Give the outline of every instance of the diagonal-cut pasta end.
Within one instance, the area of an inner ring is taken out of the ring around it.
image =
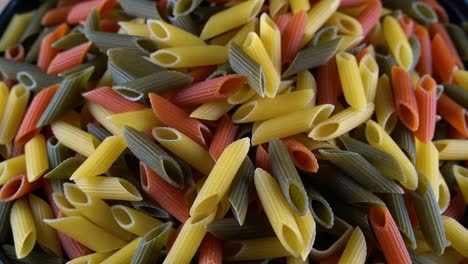
[[[301,256],[301,252],[303,247],[303,243],[301,235],[295,230],[285,225],[284,225],[281,230],[281,237],[279,237],[280,240],[285,249],[293,256],[297,257]]]

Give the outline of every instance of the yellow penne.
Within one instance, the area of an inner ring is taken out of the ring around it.
[[[289,5],[289,1],[287,0],[270,0],[269,3],[269,14],[272,18],[273,17],[286,13],[288,10]]]
[[[15,14],[11,19],[5,31],[4,31],[0,40],[0,52],[4,51],[18,42],[23,32],[28,25],[35,11],[19,14]]]
[[[456,181],[460,190],[462,193],[466,203],[468,204],[468,169],[458,165],[454,165],[456,166],[453,166],[453,171],[455,178]]]
[[[334,110],[334,106],[330,104],[323,104],[307,109],[301,110],[271,119],[265,121],[255,126],[252,132],[252,144],[255,145],[266,143],[273,138],[282,138],[309,131],[316,125],[326,120]]]
[[[329,26],[333,26],[337,27],[339,35],[340,34],[355,36],[361,36],[363,32],[361,24],[356,19],[351,16],[339,12],[335,12],[325,23],[324,25]]]
[[[291,255],[283,246],[277,237],[264,237],[266,238],[261,238],[245,240],[224,241],[224,247],[226,248],[226,252],[223,256],[226,260],[233,261],[253,260],[270,259],[286,257]]]
[[[317,141],[312,139],[305,134],[297,134],[299,135],[295,135],[292,137],[301,143],[307,148],[312,151],[315,151],[319,149],[339,149],[336,145],[336,144],[335,140],[323,141]],[[319,153],[313,153],[317,156],[318,156]]]
[[[306,213],[304,216],[300,216],[296,214],[293,214],[295,220],[301,234],[303,242],[303,245],[300,253],[302,258],[302,260],[307,260],[307,258],[313,246],[315,240],[316,232],[316,223],[314,219],[310,210],[311,209],[307,209]]]
[[[418,183],[418,179],[416,170],[410,160],[406,156],[403,152],[393,140],[385,131],[382,127],[370,119],[366,124],[366,138],[369,144],[382,150],[388,153],[394,157],[399,163],[404,173],[401,177],[394,179],[401,183],[405,188],[412,190],[416,190]]]
[[[258,22],[258,18],[255,18],[240,28],[237,32],[233,37],[230,42],[232,42],[238,45],[238,46],[242,46],[242,45],[250,32],[255,32],[257,27]]]
[[[271,225],[282,245],[291,255],[296,257],[300,256],[304,249],[304,241],[299,228],[294,217],[295,214],[292,210],[285,198],[278,184],[272,176],[267,172],[260,168],[255,169],[254,181],[256,189],[262,205]],[[304,234],[304,236],[311,235],[309,234]]]
[[[268,54],[268,53],[259,37],[255,32],[248,33],[248,36],[243,44],[243,48],[247,55],[260,65],[261,65],[265,75],[266,80],[265,89],[265,95],[270,98],[273,98],[277,93],[280,80],[280,76]]]
[[[464,89],[466,91],[468,91],[468,71],[466,70],[459,70],[454,73],[454,78],[456,81],[457,85],[458,85]]]
[[[99,80],[96,86],[97,87],[107,86],[111,86],[113,85],[113,81],[112,76],[109,70],[106,70],[102,76]]]
[[[378,80],[378,84],[376,94],[380,95],[375,97],[375,109],[377,121],[380,126],[383,127],[386,132],[390,134],[396,126],[398,119],[398,117],[395,109],[392,90],[391,90],[389,78],[385,74]]]
[[[308,104],[307,107],[312,107],[316,105],[317,88],[317,84],[315,78],[310,71],[306,70],[301,72],[300,71],[297,75],[296,86],[296,91],[305,90],[311,90],[312,92],[312,98]]]
[[[438,188],[439,190],[439,194],[438,205],[441,212],[444,212],[448,207],[450,205],[451,197],[450,191],[448,186],[440,171],[439,172],[439,184]]]
[[[379,69],[378,65],[376,61],[371,54],[366,54],[359,63],[360,74],[364,89],[366,96],[367,102],[374,103],[377,88]],[[388,97],[383,99],[388,100]]]
[[[164,223],[157,219],[136,210],[122,205],[113,205],[112,208],[112,213],[113,217],[120,227],[125,230],[129,232],[138,236],[143,236],[149,231],[156,227]]]
[[[191,111],[190,117],[191,117],[203,120],[209,120],[213,121],[217,120],[232,109],[234,106],[223,99],[218,101],[210,102],[203,104],[198,107],[192,112]]]
[[[310,4],[308,0],[289,0],[290,7],[293,13],[294,14],[300,11],[308,11],[310,8]]]
[[[96,137],[91,134],[76,127],[68,123],[61,121],[57,121],[51,124],[51,128],[57,140],[65,146],[82,155],[86,156],[90,156],[95,150],[100,143],[100,142]]]
[[[45,139],[42,134],[38,134],[27,142],[25,145],[25,157],[27,173],[27,177],[29,182],[33,182],[43,175],[49,168],[49,164],[47,151]]]
[[[100,264],[108,264],[125,263],[129,263],[131,262],[133,257],[142,238],[138,237],[131,242],[126,245],[106,259],[101,262]]]
[[[193,46],[177,47],[161,49],[151,54],[150,57],[154,63],[162,67],[171,68],[176,68],[193,67],[226,63],[228,60],[228,48],[224,46],[212,45],[206,45],[202,46]]]
[[[233,29],[220,35],[213,38],[208,41],[209,45],[226,45],[229,43],[230,43],[234,36],[236,36],[236,35],[240,29],[238,28],[234,28],[236,29]]]
[[[79,242],[83,245],[96,252],[103,253],[118,249],[124,247],[127,243],[123,240],[108,232],[81,216],[73,216],[54,219],[44,219],[43,221],[50,226],[62,233]]]
[[[260,18],[260,38],[276,70],[280,73],[281,71],[281,37],[280,32],[277,26],[273,20],[264,12]]]
[[[315,140],[320,141],[328,140],[336,138],[348,132],[362,124],[371,118],[375,107],[373,103],[368,103],[363,110],[359,111],[351,107],[349,107],[335,115],[331,116],[329,119],[317,124],[311,131],[308,136]]]
[[[293,85],[295,81],[295,78],[294,78],[290,80],[288,80],[280,81],[278,89],[277,94],[288,93],[295,89]],[[260,98],[258,95],[257,98]]]
[[[6,160],[0,163],[0,185],[2,185],[10,179],[19,174],[23,172],[26,172],[26,162],[25,155],[19,155],[19,156]]]
[[[67,264],[99,264],[113,254],[113,252],[107,252],[105,253],[94,253],[79,257],[71,260],[66,263]]]
[[[56,231],[52,228],[43,222],[43,219],[54,218],[55,214],[49,204],[40,198],[32,194],[30,194],[28,199],[32,215],[33,215],[36,232],[36,238],[39,245],[48,253],[53,255],[60,256],[62,253],[61,245],[58,239]]]
[[[100,227],[110,233],[124,240],[128,240],[132,238],[132,234],[128,232],[121,228],[115,220],[112,214],[111,207],[104,202],[100,199],[93,196],[87,194],[80,190],[77,185],[70,183],[64,183],[64,194],[67,201],[75,208],[79,211],[79,215],[82,215],[93,222]]]
[[[93,103],[89,103],[88,106],[89,111],[94,118],[105,128],[114,135],[123,135],[122,130],[108,118],[111,116],[116,115],[113,112],[97,104]]]
[[[82,178],[75,179],[75,182],[82,191],[90,195],[103,199],[119,200],[130,201],[141,201],[142,199],[141,195],[136,187],[128,181],[121,178],[113,177],[101,176],[92,177]]]
[[[237,172],[245,158],[250,146],[249,138],[243,138],[232,143],[226,147],[208,176],[202,188],[196,197],[190,209],[190,215],[192,216],[209,214],[209,212],[216,211],[217,205],[226,194]]]
[[[5,83],[0,81],[0,117],[2,117],[7,104],[8,99],[9,95],[9,89],[5,84]]]
[[[468,244],[466,243],[468,240],[468,230],[461,224],[456,220],[450,217],[442,215],[442,221],[444,226],[445,232],[447,239],[451,242],[451,246],[459,253],[465,257],[468,257]]]
[[[111,115],[106,118],[116,125],[115,126],[122,130],[124,126],[129,126],[134,128],[139,131],[146,131],[158,126],[161,126],[162,124],[157,118],[152,109],[147,109],[129,112]]]
[[[81,128],[81,118],[80,113],[77,112],[73,110],[72,110],[64,114],[60,119],[60,121],[62,121],[72,125],[76,127]]]
[[[466,140],[457,140],[447,139],[445,140],[438,140],[433,142],[435,146],[439,152],[439,159],[442,160],[468,160],[468,141]]]
[[[70,178],[72,180],[79,178],[96,176],[105,173],[119,157],[122,153],[127,147],[125,140],[122,136],[110,136],[105,139],[96,149],[75,171]]]
[[[155,41],[168,47],[189,46],[195,46],[206,45],[204,41],[191,33],[184,30],[178,27],[172,25],[161,20],[155,20],[151,19],[146,22],[150,32],[151,36]]]
[[[340,1],[338,0],[321,0],[310,9],[307,13],[307,23],[306,25],[303,39],[301,43],[303,47],[304,46],[311,41],[314,35],[324,24],[332,15],[338,8]]]
[[[245,85],[235,93],[227,98],[227,102],[232,105],[235,105],[243,103],[250,100],[251,99],[256,97],[254,96],[258,94],[248,85]]]
[[[8,98],[0,123],[0,144],[8,144],[14,137],[19,127],[25,113],[30,94],[31,93],[22,86],[23,85],[18,84],[13,87],[10,92]]]
[[[10,223],[13,236],[14,243],[16,255],[18,259],[26,257],[32,250],[35,244],[36,240],[36,230],[32,213],[28,203],[25,198],[21,198],[15,201],[11,209],[10,216]]]
[[[130,35],[146,37],[150,37],[150,31],[147,25],[133,21],[119,21],[118,23],[120,27],[121,30],[126,34]]]
[[[205,235],[207,231],[205,227],[215,219],[216,212],[213,211],[208,214],[204,214],[195,216],[191,216],[184,224],[173,245],[163,263],[165,264],[180,263],[189,263],[195,254]]]
[[[306,108],[314,96],[312,89],[307,90],[303,90],[290,93],[282,94],[273,98],[260,98],[242,105],[242,106],[238,108],[232,117],[233,123],[245,123],[270,119],[278,116],[290,113]]]
[[[63,214],[67,216],[81,216],[81,214],[79,210],[77,209],[72,205],[70,203],[66,198],[64,194],[60,194],[56,192],[54,192],[52,197],[54,202]]]
[[[415,137],[416,160],[416,167],[417,171],[422,172],[428,179],[433,190],[435,198],[439,201],[439,184],[440,186],[439,177],[439,154],[436,148],[432,142],[425,144],[416,138]]]
[[[167,127],[161,127],[157,128],[154,128],[152,132],[154,138],[163,146],[193,167],[200,172],[205,175],[209,174],[213,168],[215,162],[214,160],[206,149],[179,131],[173,128]]]
[[[337,52],[343,52],[348,50],[355,46],[359,43],[364,39],[364,36],[360,36],[342,35],[338,35],[337,38],[341,38],[341,40],[337,49]]]
[[[342,87],[343,93],[345,97],[347,103],[352,107],[359,111],[363,110],[366,106],[367,102],[366,95],[356,59],[352,54],[343,52],[336,55],[336,61],[340,80]]]
[[[209,39],[216,36],[235,28],[243,25],[247,23],[259,13],[263,4],[264,0],[250,0],[239,4],[220,12],[210,17],[204,26],[201,33],[200,38],[204,40]]]
[[[366,242],[365,238],[360,228],[356,227],[352,232],[347,244],[339,260],[338,264],[364,264],[366,260],[367,251]]]
[[[413,63],[413,53],[411,47],[405,34],[401,27],[396,19],[391,16],[386,16],[383,21],[383,34],[388,45],[391,51],[393,56],[398,64],[404,69],[409,71]]]

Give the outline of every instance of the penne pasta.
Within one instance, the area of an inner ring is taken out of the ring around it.
[[[405,70],[409,70],[412,65],[414,60],[412,51],[409,43],[403,31],[398,23],[394,18],[390,16],[385,16],[383,23],[383,33],[386,41],[397,63],[401,67]]]
[[[451,245],[457,252],[466,257],[468,249],[467,247],[466,249],[466,245],[464,242],[468,236],[468,230],[456,220],[452,218],[446,216],[442,216],[442,220],[443,222],[444,228],[447,238],[448,241],[450,241]]]
[[[437,103],[436,102],[436,84],[434,80],[429,76],[425,74],[419,81],[417,85],[415,94],[418,106],[419,126],[417,130],[414,133],[415,136],[424,143],[429,143],[432,139],[434,135],[435,129],[435,125],[436,121],[435,119]]]
[[[407,71],[400,67],[392,67],[391,71],[392,73],[392,83],[394,95],[394,103],[400,120],[409,130],[414,131],[418,130],[419,125],[419,121],[418,106],[415,95],[413,84]]]
[[[154,228],[159,226],[163,224],[160,220],[153,218],[150,216],[140,212],[134,209],[121,205],[113,205],[111,211],[112,209],[112,215],[117,223],[121,228],[138,236],[142,236]]]
[[[366,96],[367,102],[374,103],[376,95],[377,89],[378,79],[378,75],[379,69],[376,60],[371,56],[373,55],[368,54],[363,57],[359,62],[359,66],[361,78],[365,92]]]
[[[25,157],[27,177],[29,182],[34,182],[44,174],[49,168],[49,163],[48,159],[45,139],[43,135],[39,134],[28,141],[25,145]]]
[[[467,117],[467,110],[463,108],[463,107],[446,95],[442,94],[437,101],[437,113],[463,136],[468,136],[468,125],[466,115]]]
[[[75,182],[80,189],[84,192],[92,196],[102,199],[122,200],[127,201],[136,201],[143,200],[137,188],[130,183],[126,180],[119,178],[113,177],[97,176],[95,177],[91,177],[81,178],[75,179]]]
[[[193,46],[206,45],[204,41],[191,33],[165,22],[161,20],[155,20],[151,19],[146,22],[149,32],[151,36],[158,44],[162,44],[168,47],[189,46]]]
[[[172,232],[172,223],[168,222],[161,225],[153,229],[147,233],[142,237],[140,241],[133,257],[130,263],[152,263],[160,258],[162,248],[166,245],[169,236]]]
[[[58,121],[51,124],[51,129],[58,141],[65,146],[85,156],[89,156],[93,153],[100,143],[98,139],[92,135],[70,124],[63,121]]]
[[[458,165],[454,165],[456,166],[453,166],[453,173],[457,184],[459,188],[461,193],[462,193],[466,203],[467,200],[468,202],[468,193],[467,189],[468,183],[468,170],[465,168]]]
[[[26,29],[33,16],[34,12],[26,12],[19,14],[21,13],[14,14],[7,26],[0,39],[0,51],[4,51],[18,42]]]
[[[307,13],[307,23],[305,29],[304,36],[302,40],[301,47],[305,46],[312,39],[314,35],[324,24],[333,14],[337,9],[341,1],[335,0],[324,0],[326,1],[321,1],[311,7]]]
[[[359,67],[356,60],[354,56],[348,53],[339,53],[336,57],[336,61],[339,75],[344,95],[348,104],[354,108],[359,111],[365,109],[366,105],[366,95],[362,80],[359,73]]]
[[[211,102],[210,102],[203,104],[198,107],[193,111],[190,113],[190,117],[198,119],[205,120],[215,121],[219,119],[224,115],[230,111],[234,106],[234,105],[230,103],[223,99],[220,100]],[[252,92],[252,96],[254,94],[253,90]],[[251,91],[249,87],[249,91]]]
[[[7,181],[21,173],[27,172],[26,171],[26,163],[25,156],[23,155],[19,155],[19,156],[9,159],[6,160],[0,163],[0,185],[4,185]]]
[[[289,22],[282,33],[281,44],[281,61],[282,65],[289,65],[294,59],[299,51],[301,47],[301,43],[305,31],[305,27],[307,22],[307,15],[306,11],[301,11],[294,14],[291,18]]]
[[[136,251],[139,244],[141,240],[140,236],[129,243],[101,262],[101,263],[105,263],[109,264],[119,262],[128,263],[132,260],[133,256]]]
[[[393,95],[390,85],[390,81],[387,75],[384,75],[379,78],[376,93],[380,95],[375,97],[375,110],[377,119],[377,123],[382,127],[383,127],[386,132],[390,134],[395,128],[398,121],[398,117],[395,109]]]
[[[444,140],[438,140],[433,142],[435,146],[439,152],[439,159],[442,160],[467,160],[468,156],[465,150],[466,150],[466,145],[467,145],[466,141],[462,140],[453,140],[448,139]]]
[[[358,226],[353,231],[345,248],[340,258],[338,263],[365,263],[366,255],[366,242],[361,230]]]
[[[228,59],[228,51],[227,47],[214,45],[205,45],[199,46],[191,46],[166,48],[156,51],[150,55],[151,60],[158,66],[170,68],[178,68],[202,66],[227,63]]]
[[[146,131],[152,129],[152,128],[161,126],[162,124],[156,117],[154,113],[151,108],[147,108],[142,110],[133,111],[117,114],[111,115],[106,118],[111,121],[117,127],[122,130],[126,126],[131,127],[139,131]]]
[[[36,241],[37,232],[35,227],[33,214],[27,200],[24,198],[15,201],[11,209],[10,216],[10,220],[11,228],[13,236],[14,243],[16,256],[20,259],[25,257],[32,251]]]
[[[16,85],[12,87],[8,97],[0,123],[0,143],[5,144],[9,143],[14,138],[17,131],[20,125],[22,119],[26,111],[26,107],[30,96],[30,92],[21,85]]]
[[[209,148],[209,153],[214,160],[218,159],[225,148],[230,144],[235,141],[239,127],[233,124],[231,120],[228,116],[224,116],[218,121],[219,125],[215,133],[214,132],[213,140]]]
[[[282,49],[281,45],[282,43],[280,31],[274,21],[265,13],[260,17],[260,31],[259,35],[263,45],[269,56],[276,70],[279,72],[281,71],[281,53]],[[269,4],[272,5],[273,3]]]

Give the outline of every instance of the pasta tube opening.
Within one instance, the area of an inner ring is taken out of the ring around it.
[[[180,61],[180,57],[179,57],[175,54],[169,51],[165,50],[160,50],[155,52],[151,54],[152,59],[156,61],[158,65],[169,68],[175,65]]]
[[[340,125],[339,123],[327,123],[329,124],[319,125],[314,129],[314,137],[319,138],[327,137],[328,136],[336,132],[338,129]]]
[[[295,232],[289,227],[285,225],[283,225],[282,232],[283,237],[287,244],[293,251],[294,252],[301,252],[302,246],[303,246],[303,242],[300,236],[298,236],[297,232]]]
[[[135,45],[141,50],[148,53],[152,53],[158,50],[159,48],[159,47],[156,43],[151,40],[143,38],[139,38],[135,40]]]
[[[176,141],[181,139],[180,134],[177,133],[172,129],[156,128],[152,131],[154,132],[154,136],[159,140],[170,141]]]
[[[21,186],[23,185],[26,178],[22,177],[16,177],[4,184],[0,191],[0,200],[4,200],[9,198],[10,197],[15,197],[17,192],[20,190],[21,190]]]
[[[121,206],[113,206],[112,209],[112,213],[114,217],[114,218],[117,222],[122,228],[127,229],[131,226],[135,224],[133,219],[125,207]]]

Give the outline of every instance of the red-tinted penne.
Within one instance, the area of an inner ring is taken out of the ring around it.
[[[53,196],[54,191],[52,185],[51,180],[47,179],[44,178],[42,181],[42,188],[53,211],[56,217],[57,216],[58,216],[60,212],[60,210],[54,201]]]
[[[184,192],[176,188],[168,183],[153,171],[144,164],[140,162],[140,178],[142,187],[145,192],[163,208],[170,214],[178,220],[183,223],[188,219],[189,215],[189,210],[185,200]]]
[[[229,116],[225,115],[219,120],[217,128],[213,136],[213,139],[211,143],[209,148],[209,152],[212,157],[216,161],[227,146],[236,140],[238,130],[239,126],[233,124]]]
[[[59,83],[43,90],[36,95],[29,106],[21,124],[15,138],[15,144],[19,145],[23,145],[36,135],[40,133],[42,127],[36,127],[37,123],[45,110],[51,101],[59,87]]]
[[[443,215],[450,217],[458,221],[459,221],[463,218],[465,210],[465,203],[463,195],[461,192],[458,192],[451,200],[449,205],[445,211],[444,210]]]
[[[108,32],[119,32],[117,31],[121,28],[120,27],[117,21],[112,19],[101,19],[100,22],[100,27],[101,31]]]
[[[192,83],[197,83],[202,81],[209,77],[210,74],[214,72],[217,68],[217,66],[215,65],[207,65],[209,66],[204,66],[198,67],[195,69],[189,72],[188,75],[192,77],[193,79]]]
[[[48,27],[61,24],[66,22],[66,19],[69,13],[73,7],[72,5],[66,5],[68,6],[63,6],[55,8],[50,10],[42,17],[41,24],[44,26]]]
[[[116,0],[96,0],[90,1],[80,3],[73,6],[69,13],[67,17],[67,22],[70,24],[76,24],[82,21],[86,20],[87,16],[95,9],[99,12],[100,17],[104,17],[106,15],[114,8],[116,4]]]
[[[290,14],[282,14],[284,15],[277,16],[273,18],[273,20],[277,26],[279,30],[281,35],[283,34],[292,17]]]
[[[26,174],[22,173],[14,177],[9,180],[1,187],[0,192],[0,202],[5,202],[15,200],[20,198],[24,196],[41,187],[42,183],[42,178],[30,183],[27,179]]]
[[[450,36],[443,25],[439,23],[431,23],[429,26],[429,30],[430,34],[433,38],[438,34],[439,34],[446,44],[447,47],[454,60],[456,61],[456,65],[461,69],[463,68],[463,63],[453,42]]]
[[[456,129],[451,126],[450,125],[447,129],[447,138],[452,139],[459,139],[463,140],[467,138],[466,137],[459,133]]]
[[[436,122],[436,108],[437,104],[436,95],[436,84],[435,80],[428,75],[424,75],[418,82],[415,93],[417,103],[418,107],[419,125],[418,129],[413,133],[421,142],[427,143],[431,141],[434,135],[435,128]]]
[[[70,260],[83,256],[93,253],[94,252],[84,246],[80,243],[64,234],[58,231],[57,232],[58,238],[66,254]],[[66,216],[64,215],[60,212],[57,216],[57,218],[62,218]]]
[[[232,74],[231,75],[223,76],[193,84],[179,90],[176,94],[171,100],[174,103],[179,106],[191,106],[198,105],[226,98],[233,94],[237,91],[245,84],[245,79],[242,75]]]
[[[215,237],[209,233],[207,233],[204,238],[200,246],[199,264],[222,264],[222,241]]]
[[[379,20],[382,10],[382,5],[380,1],[381,0],[370,0],[366,7],[365,8],[356,18],[358,20],[362,27],[363,31],[363,36],[367,35],[371,30],[377,23]]]
[[[301,41],[302,41],[307,21],[307,13],[303,10],[293,15],[286,27],[281,35],[281,59],[283,66],[288,66],[294,59],[301,47]]]
[[[416,67],[417,72],[422,75],[427,74],[432,75],[432,57],[431,40],[429,34],[429,33],[426,28],[420,25],[416,24],[414,28],[414,35],[417,37],[420,44],[421,49],[420,50],[420,57]]]
[[[54,57],[49,66],[46,73],[56,75],[65,71],[73,68],[82,64],[85,59],[88,52],[92,45],[91,41],[82,44],[65,51],[60,52]]]
[[[52,44],[56,41],[60,39],[68,33],[70,29],[67,24],[63,24],[58,27],[52,32],[45,36],[42,40],[38,57],[37,65],[44,71],[46,71],[54,57],[59,53],[58,49],[52,47]]]
[[[264,169],[264,170],[269,172],[271,175],[272,171],[272,168],[271,163],[267,149],[261,144],[257,146],[256,151],[255,163],[255,167]]]
[[[364,56],[368,54],[369,54],[369,46],[368,46],[364,48],[361,51],[355,55],[356,61],[359,63]]]
[[[144,105],[137,102],[130,101],[126,99],[112,89],[112,87],[104,86],[82,94],[82,96],[88,100],[104,107],[110,110],[115,113],[122,113],[135,111],[142,110],[146,108]]]
[[[419,124],[418,107],[416,99],[412,81],[407,71],[400,67],[392,67],[392,81],[394,96],[394,101],[395,105],[399,118],[402,122],[409,130],[414,131],[418,129]]]
[[[437,101],[437,112],[441,117],[461,134],[465,137],[468,137],[468,114],[466,110],[460,105],[451,99],[451,98],[444,94],[442,94]]]
[[[312,152],[300,142],[291,137],[286,137],[288,138],[281,139],[287,148],[289,154],[295,166],[300,169],[307,172],[317,172],[318,166],[317,160]]]
[[[357,7],[366,4],[367,0],[341,0],[340,3],[339,8],[344,8]]]
[[[341,83],[339,78],[337,66],[335,57],[334,57],[324,64],[319,66],[316,71],[317,91],[317,105],[326,104],[330,104],[337,105],[339,96],[341,95],[342,91]]]
[[[160,121],[167,126],[172,127],[178,130],[182,133],[186,135],[196,142],[203,146],[208,147],[212,139],[212,134],[208,127],[199,121],[191,117],[185,112],[167,100],[160,96],[152,93],[150,93],[149,96],[153,110]]]
[[[412,264],[411,259],[402,237],[390,213],[387,208],[383,207],[371,207],[369,213],[369,220],[372,228],[374,232],[375,236],[386,259],[388,263],[397,263]]]
[[[398,20],[398,22],[400,26],[404,32],[407,38],[411,36],[413,34],[414,30],[415,23],[414,22],[411,18],[405,15],[402,15]]]
[[[9,60],[20,61],[24,61],[25,52],[24,48],[22,44],[17,44],[9,48],[5,51],[5,58]]]

